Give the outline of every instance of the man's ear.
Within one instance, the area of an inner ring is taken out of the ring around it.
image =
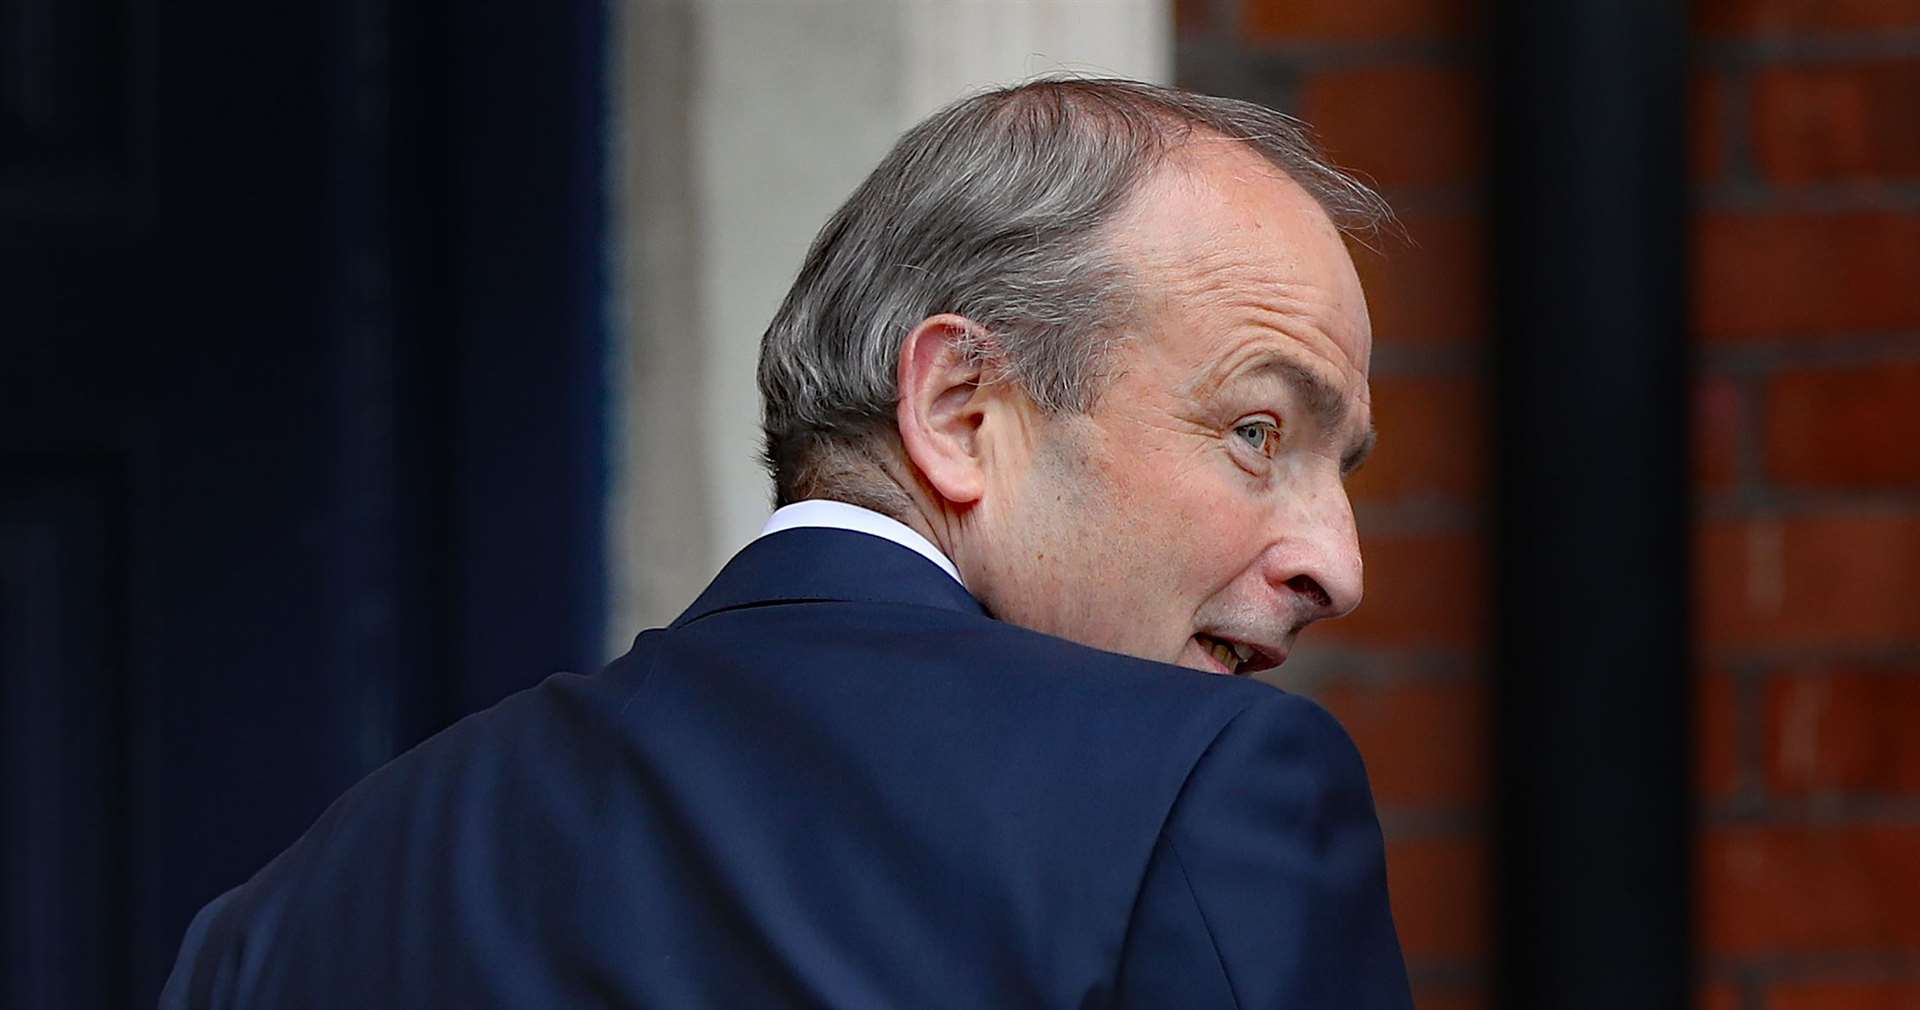
[[[906,456],[928,487],[955,506],[966,507],[978,502],[986,490],[985,447],[979,435],[991,397],[984,388],[982,367],[976,356],[968,353],[967,345],[977,345],[984,332],[980,325],[960,315],[942,314],[923,319],[906,337],[901,348],[897,376],[898,401],[895,420]]]

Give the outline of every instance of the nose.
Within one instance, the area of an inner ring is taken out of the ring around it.
[[[1351,505],[1344,488],[1336,482],[1333,487],[1308,497],[1280,519],[1263,561],[1267,583],[1285,596],[1305,621],[1341,617],[1358,607],[1363,595],[1363,567]]]

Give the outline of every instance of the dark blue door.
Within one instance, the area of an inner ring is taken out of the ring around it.
[[[283,849],[348,785],[422,736],[556,670],[602,663],[603,15],[599,4],[339,2],[160,4],[149,0],[0,1],[0,771],[0,940],[0,1005],[11,1007],[151,1006],[191,913]]]

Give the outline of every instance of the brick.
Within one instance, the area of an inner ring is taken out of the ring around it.
[[[1761,70],[1754,79],[1753,148],[1764,178],[1783,186],[1843,180],[1910,181],[1920,177],[1920,114],[1916,114],[1916,102],[1920,100],[1920,60],[1847,65],[1780,65]]]
[[[1474,214],[1409,214],[1400,219],[1412,244],[1383,240],[1379,251],[1356,249],[1354,261],[1365,290],[1376,341],[1380,346],[1467,345],[1484,339],[1487,328],[1485,249],[1481,218]]]
[[[1333,713],[1353,737],[1365,761],[1377,803],[1384,808],[1399,806],[1460,808],[1479,804],[1484,799],[1489,757],[1486,718],[1486,685],[1478,680],[1450,679],[1439,681],[1389,681],[1382,683],[1341,683],[1321,689],[1315,697]]]
[[[1738,479],[1741,429],[1745,426],[1744,394],[1736,381],[1725,375],[1710,375],[1698,381],[1693,392],[1693,475],[1696,486],[1706,491],[1723,491],[1731,489]]]
[[[1204,34],[1212,28],[1214,0],[1175,0],[1173,5],[1176,36],[1182,38]]]
[[[1423,533],[1370,535],[1363,529],[1361,544],[1366,567],[1365,600],[1353,614],[1339,620],[1317,624],[1305,633],[1317,642],[1334,641],[1370,647],[1475,649],[1484,639],[1485,562],[1483,541],[1476,535],[1465,533]]]
[[[1766,397],[1765,440],[1768,473],[1774,480],[1788,484],[1828,487],[1884,488],[1920,486],[1920,362],[1896,362],[1861,368],[1796,370],[1777,375],[1769,384]]]
[[[1689,158],[1691,175],[1696,183],[1706,184],[1719,180],[1726,172],[1725,121],[1728,112],[1724,94],[1724,78],[1717,74],[1697,73],[1689,80]]]
[[[1920,824],[1871,824],[1828,827],[1723,827],[1706,830],[1699,849],[1703,943],[1710,955],[1735,956],[1769,953],[1815,953],[1867,948],[1920,947],[1920,873]]]
[[[1920,261],[1920,213],[1868,212],[1781,212],[1724,211],[1708,213],[1698,222],[1694,254],[1695,325],[1707,339],[1728,341],[1795,336],[1818,336],[1920,328],[1920,283],[1915,282],[1915,264]]]
[[[1475,377],[1387,377],[1375,377],[1371,383],[1371,400],[1378,440],[1371,460],[1349,482],[1349,492],[1355,503],[1388,501],[1411,497],[1477,501],[1485,490],[1483,388]]]
[[[1354,3],[1343,0],[1244,0],[1243,27],[1246,37],[1257,42],[1280,42],[1306,40],[1361,40],[1452,37],[1470,33],[1478,22],[1478,6],[1463,0],[1374,0],[1368,3]]]
[[[1731,796],[1738,787],[1739,750],[1737,729],[1738,723],[1737,699],[1733,679],[1726,670],[1714,668],[1701,675],[1697,687],[1694,712],[1697,747],[1695,763],[1696,790],[1700,795],[1712,799],[1721,799]]]
[[[1327,71],[1306,78],[1299,98],[1303,117],[1319,130],[1330,156],[1343,166],[1363,173],[1383,187],[1463,186],[1480,176],[1485,139],[1477,78],[1457,67],[1402,64]]]
[[[1920,668],[1901,670],[1795,671],[1774,676],[1767,692],[1766,743],[1768,781],[1774,792],[1789,795],[1853,792],[1920,796],[1920,720]]]
[[[1696,30],[1715,35],[1788,35],[1812,32],[1870,32],[1887,29],[1920,27],[1920,5],[1904,0],[1702,0],[1693,7]]]
[[[1702,1010],[1744,1010],[1740,990],[1733,985],[1725,983],[1714,983],[1701,986],[1697,992],[1695,1006]]]
[[[1701,639],[1714,647],[1825,646],[1912,644],[1920,637],[1920,516],[1871,512],[1710,521],[1699,528],[1696,545],[1696,612]]]
[[[1404,955],[1410,960],[1464,959],[1481,956],[1488,949],[1487,901],[1484,844],[1472,836],[1391,840],[1387,844],[1388,881],[1394,917]]]
[[[1920,980],[1802,980],[1779,980],[1770,987],[1763,1005],[1763,1010],[1920,1010]]]

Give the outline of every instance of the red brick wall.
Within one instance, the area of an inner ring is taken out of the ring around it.
[[[1697,391],[1697,636],[1700,649],[1698,931],[1706,1003],[1742,1010],[1920,1010],[1920,0],[1704,0],[1696,5],[1694,325],[1701,369]]]
[[[1697,0],[1695,10],[1693,305],[1700,374],[1696,390],[1698,725],[1698,934],[1702,1005],[1720,1010],[1920,1010],[1920,0]],[[1486,37],[1478,3],[1446,0],[1180,0],[1178,77],[1185,86],[1264,101],[1314,122],[1337,160],[1369,175],[1387,191],[1417,245],[1358,255],[1375,322],[1378,454],[1352,485],[1368,562],[1368,600],[1353,618],[1311,630],[1281,682],[1319,696],[1353,731],[1369,763],[1389,840],[1389,868],[1397,915],[1421,1010],[1485,1006],[1489,964],[1484,414],[1487,315],[1482,243],[1486,126],[1480,114]]]
[[[1178,77],[1184,86],[1266,102],[1315,123],[1338,162],[1371,176],[1391,198],[1418,245],[1383,244],[1384,256],[1356,249],[1376,333],[1373,394],[1380,440],[1375,457],[1351,484],[1367,563],[1367,601],[1353,617],[1309,630],[1277,683],[1319,697],[1353,733],[1368,763],[1385,828],[1395,913],[1421,1010],[1467,1010],[1483,1006],[1491,910],[1487,865],[1488,694],[1485,676],[1484,361],[1487,327],[1479,189],[1485,168],[1479,68],[1469,4],[1439,0],[1194,1],[1179,5]]]

